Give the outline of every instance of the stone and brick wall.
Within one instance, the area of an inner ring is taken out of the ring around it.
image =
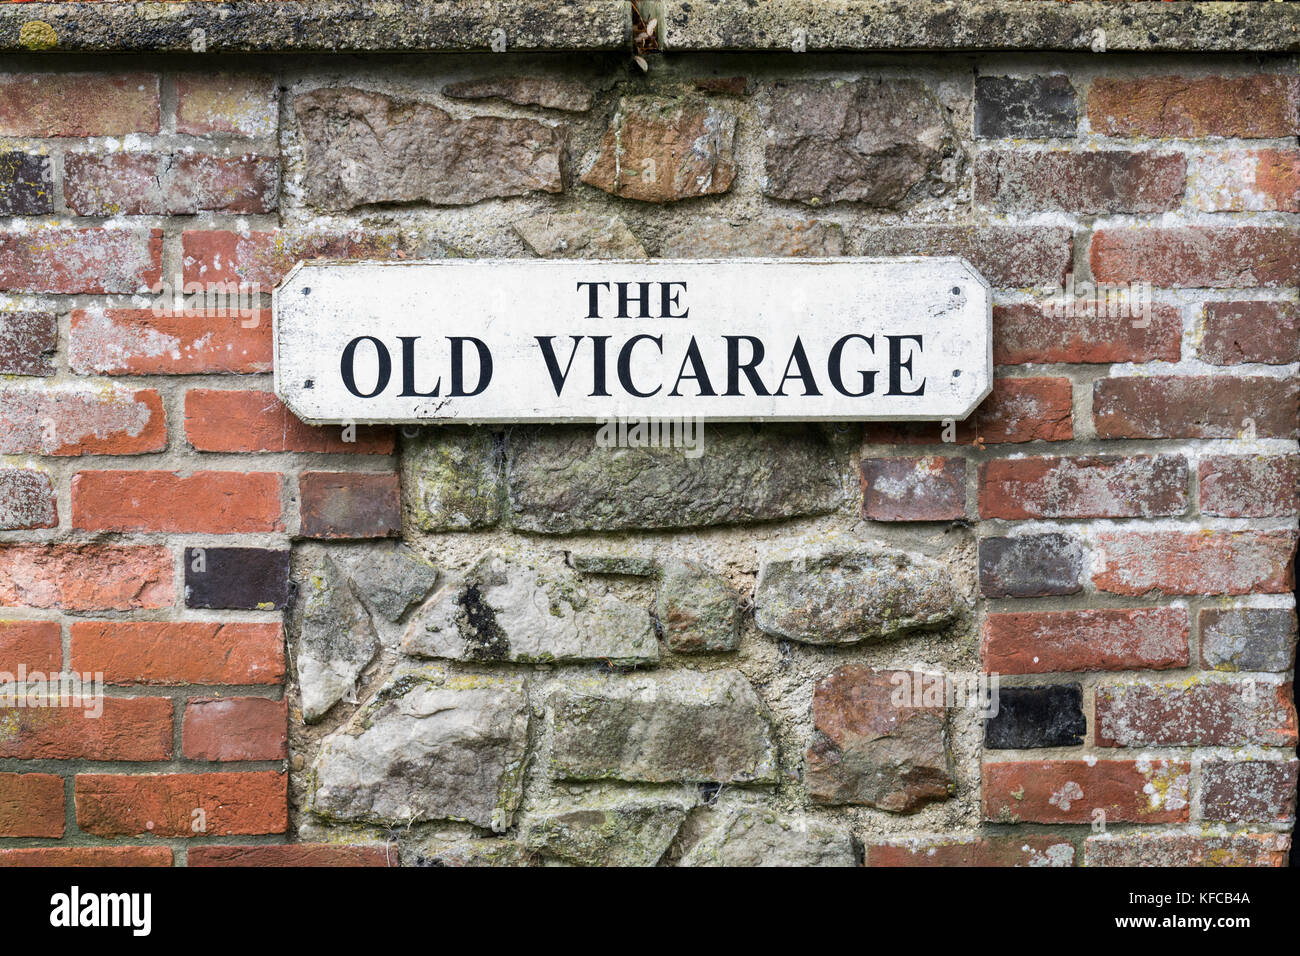
[[[627,52],[348,57],[12,54],[0,83],[0,672],[102,674],[100,707],[0,707],[0,864],[285,865],[496,864],[1100,865],[1285,864],[1296,806],[1295,611],[1300,399],[1300,75],[1294,53],[1033,52],[1031,40],[1018,51],[928,55],[665,52],[642,75]],[[273,396],[269,290],[301,258],[829,256],[964,255],[994,288],[995,391],[965,423],[706,426],[698,458],[676,449],[597,447],[594,427],[318,428],[301,424]],[[996,674],[999,714],[987,722],[957,691]],[[1125,308],[1088,308],[1093,283],[1126,292]],[[243,311],[221,313],[222,296],[236,283],[255,287]]]

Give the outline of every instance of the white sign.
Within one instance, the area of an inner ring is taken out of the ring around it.
[[[302,420],[313,423],[436,422],[603,422],[618,418],[733,420],[936,420],[965,418],[988,393],[992,385],[991,298],[987,284],[966,262],[953,258],[865,259],[791,259],[607,261],[587,260],[454,260],[350,263],[311,261],[298,264],[274,293],[275,392]]]

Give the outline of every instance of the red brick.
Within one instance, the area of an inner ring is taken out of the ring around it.
[[[1096,299],[1076,300],[1068,305],[1025,303],[993,307],[994,361],[997,365],[1037,363],[1087,363],[1100,364],[1118,362],[1178,361],[1181,355],[1182,319],[1178,307],[1157,304],[1151,305],[1147,316],[1124,315],[1109,317],[1104,296],[1099,311]]]
[[[154,288],[161,279],[162,229],[142,230],[115,228],[76,228],[52,226],[21,232],[0,232],[0,290],[70,294],[141,293]]]
[[[280,231],[254,231],[244,235],[227,231],[195,231],[182,233],[184,282],[233,282],[258,285],[264,292],[270,292],[298,261],[317,258],[370,259],[400,258],[400,240],[396,235],[359,230],[345,234],[291,233]]]
[[[1067,228],[1036,226],[983,226],[922,225],[866,228],[858,233],[863,245],[861,254],[868,256],[962,256],[993,286],[1015,288],[1040,285],[1061,285],[1070,266],[1072,254],[1072,232]]]
[[[30,848],[0,849],[0,867],[168,867],[172,865],[172,849],[165,846],[105,846],[89,847],[47,846]]]
[[[104,73],[10,73],[0,75],[0,136],[31,137],[65,137],[118,136],[130,133],[157,133],[159,129],[159,87],[157,75],[147,73],[108,74]]]
[[[183,73],[176,76],[176,128],[178,133],[203,136],[229,134],[246,137],[272,137],[277,129],[277,108],[275,80],[267,74]]]
[[[1191,206],[1206,211],[1300,211],[1300,149],[1264,149],[1258,150],[1198,153],[1193,156],[1188,195]]]
[[[187,853],[187,865],[200,867],[382,867],[398,865],[396,853],[383,846],[324,844],[286,844],[282,845],[228,846],[205,845],[192,847]]]
[[[866,865],[874,867],[997,867],[1020,866],[1074,866],[1075,845],[1066,837],[1032,834],[1027,835],[955,838],[933,837],[897,838],[893,841],[868,845],[866,852]]]
[[[995,379],[992,392],[969,417],[955,426],[953,440],[957,444],[991,444],[1070,440],[1073,436],[1072,413],[1072,388],[1069,380],[1062,377]],[[923,423],[879,423],[867,425],[866,441],[877,443],[913,445],[922,444],[950,444],[943,442],[946,426],[941,422]]]
[[[65,827],[64,779],[56,775],[34,773],[26,774],[0,772],[0,837],[62,837]]]
[[[1164,228],[1131,228],[1101,229],[1094,233],[1090,249],[1091,268],[1095,281],[1115,283],[1148,282],[1160,287],[1270,287],[1294,285],[1300,255],[1300,235],[1291,227],[1255,226],[1184,226]]]
[[[979,509],[981,518],[1021,519],[1036,518],[1147,517],[1183,514],[1187,507],[1188,465],[1183,457],[1133,455],[995,459],[979,465]]]
[[[57,349],[58,333],[58,318],[53,312],[39,311],[12,311],[7,309],[0,311],[0,375],[49,376],[55,374],[52,359]]]
[[[1282,823],[1294,821],[1297,796],[1297,772],[1300,762],[1292,758],[1284,760],[1206,760],[1201,767],[1201,817],[1206,820],[1239,823]]]
[[[1099,534],[1093,548],[1097,568],[1092,581],[1101,590],[1124,595],[1142,595],[1154,591],[1181,595],[1213,594],[1285,593],[1292,590],[1296,536],[1294,531],[1252,532],[1203,531],[1197,532],[1154,532],[1142,533],[1110,532]]]
[[[158,315],[147,309],[80,309],[72,311],[69,348],[69,365],[75,373],[119,375],[230,373],[266,373],[272,369],[271,310],[257,308],[251,316],[199,311]]]
[[[860,465],[863,494],[862,516],[877,521],[927,521],[960,519],[965,517],[966,487],[966,459],[930,456],[917,458],[879,458],[863,460]]]
[[[281,500],[282,476],[276,473],[232,471],[198,471],[185,478],[173,471],[80,471],[71,481],[72,527],[87,530],[209,533],[220,534],[283,531]]]
[[[77,621],[71,626],[71,658],[74,671],[102,673],[107,684],[276,685],[284,678],[284,635],[281,623]]]
[[[215,761],[278,760],[287,758],[287,702],[257,697],[233,698],[191,698],[187,704],[183,721],[183,754],[187,759]]]
[[[56,527],[58,523],[57,508],[57,498],[49,474],[34,469],[0,468],[0,530],[24,530]]]
[[[1171,137],[1194,138],[1213,136],[1241,138],[1290,138],[1300,133],[1300,80],[1295,76],[1257,74],[1237,77],[1211,76],[1207,77],[1155,76],[1136,78],[1101,78],[1093,82],[1088,98],[1088,115],[1093,133],[1129,137]]]
[[[1300,379],[1256,376],[1152,376],[1101,379],[1093,385],[1093,412],[1096,431],[1099,438],[1296,438],[1300,406]]]
[[[55,621],[0,620],[0,671],[15,675],[20,666],[25,666],[28,671],[57,672],[62,668],[62,648],[60,623]]]
[[[1026,211],[1061,210],[1089,214],[1120,213],[1157,213],[1179,207],[1183,195],[1187,163],[1182,154],[1145,151],[1110,150],[1080,153],[1060,150],[1012,151],[982,151],[975,163],[975,202],[997,211]]]
[[[87,833],[104,837],[153,835],[160,837],[177,837],[278,834],[287,829],[287,776],[274,772],[223,772],[215,773],[151,775],[78,774],[74,785],[77,823]],[[205,820],[195,814],[202,809]]]
[[[1093,867],[1110,866],[1134,867],[1245,866],[1283,867],[1287,865],[1291,842],[1290,835],[1273,833],[1241,833],[1222,836],[1199,836],[1179,834],[1142,833],[1135,835],[1109,835],[1090,837],[1085,842],[1085,865]]]
[[[389,455],[395,447],[394,431],[387,427],[356,426],[354,442],[344,441],[344,429],[340,426],[310,426],[302,423],[272,392],[192,389],[185,396],[185,430],[190,443],[200,451],[231,452],[321,452]]]
[[[300,534],[305,537],[329,539],[397,537],[401,534],[400,480],[396,473],[342,473],[304,472],[299,479],[302,518]]]
[[[165,698],[106,698],[101,698],[102,713],[96,717],[93,701],[73,699],[72,706],[0,708],[0,758],[65,760],[80,759],[107,761],[148,761],[167,760],[172,757],[172,700]]]
[[[165,417],[160,394],[156,390],[102,385],[63,385],[38,388],[0,387],[0,454],[38,454],[56,456],[74,456],[88,454],[139,454],[165,450],[167,443]]]
[[[0,606],[58,607],[70,610],[124,610],[168,607],[173,604],[173,555],[169,548],[162,546],[129,547],[92,544],[0,544]]]
[[[1240,746],[1250,744],[1295,748],[1297,740],[1296,713],[1290,684],[1216,680],[1205,682],[1103,684],[1096,689],[1095,741],[1098,747],[1185,746]]]
[[[1022,674],[1079,671],[1185,668],[1189,663],[1189,621],[1187,609],[1168,607],[1150,608],[1077,610],[1063,611],[996,613],[987,615],[982,630],[981,652],[984,670],[991,673]]]
[[[1233,365],[1245,363],[1288,364],[1300,361],[1300,310],[1295,303],[1262,301],[1206,302],[1203,332],[1199,353],[1201,360],[1216,365]]]
[[[1232,517],[1281,517],[1300,514],[1300,456],[1241,455],[1237,456],[1213,456],[1203,459],[1199,465],[1200,510],[1204,514]]]
[[[276,210],[279,179],[278,159],[250,154],[229,157],[183,152],[165,154],[116,152],[108,154],[72,153],[65,155],[63,193],[68,209],[81,216],[143,215],[189,215],[207,211],[231,214],[260,214]]]
[[[1172,823],[1188,821],[1188,780],[1191,768],[1187,763],[1146,759],[1140,761],[1116,760],[1095,761],[1067,760],[985,763],[982,769],[983,812],[986,820],[998,822],[1092,823],[1095,809],[1103,811],[1106,823]]]

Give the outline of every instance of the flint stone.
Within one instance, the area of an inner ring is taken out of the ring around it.
[[[565,661],[606,660],[618,666],[657,662],[658,646],[649,612],[609,595],[589,595],[577,574],[565,567],[544,570],[523,561],[509,560],[492,551],[480,558],[463,576],[440,589],[414,616],[403,639],[402,650],[410,656],[485,662],[507,661],[531,663]]]
[[[297,97],[294,104],[305,146],[307,195],[312,204],[323,210],[345,210],[368,204],[424,201],[440,205],[464,205],[495,197],[523,195],[534,191],[561,193],[565,130],[533,119],[480,116],[461,121],[431,104],[345,87],[313,90]]]
[[[566,214],[543,213],[513,224],[515,231],[536,255],[549,258],[622,259],[646,258],[646,251],[621,218],[615,215],[580,211]]]
[[[651,782],[775,783],[778,775],[777,746],[767,710],[748,681],[735,670],[701,673],[684,671],[660,677],[591,678],[559,688],[552,697],[554,731],[552,769],[557,778],[576,780],[614,779]]]
[[[585,84],[576,80],[545,76],[512,76],[488,79],[469,80],[450,84],[443,89],[444,96],[459,99],[477,99],[498,98],[514,104],[577,112],[589,110],[593,102],[593,94]]]
[[[850,831],[845,828],[794,818],[756,807],[730,811],[713,811],[699,836],[686,850],[677,865],[689,867],[847,867],[858,865]]]
[[[509,828],[521,796],[529,715],[527,695],[522,680],[473,676],[446,677],[409,674],[393,679],[345,728],[326,739],[314,766],[310,810],[328,820],[396,825],[429,820],[459,820],[499,832]]]
[[[809,202],[856,201],[879,207],[895,206],[940,164],[949,131],[942,108],[921,81],[901,79],[865,79],[852,82],[797,82],[773,88],[762,111],[767,135],[765,154],[766,177],[765,194],[776,198]]]
[[[834,445],[821,430],[807,426],[718,426],[708,429],[708,454],[688,459],[680,448],[601,448],[594,441],[594,427],[555,427],[514,430],[509,445],[508,493],[512,524],[516,529],[551,534],[593,531],[695,527],[763,521],[831,512],[845,495]]]
[[[688,807],[684,802],[647,801],[629,801],[606,807],[581,807],[531,815],[519,821],[520,840],[527,849],[576,865],[593,866],[646,867],[655,865],[668,849],[684,822]]]
[[[835,542],[801,551],[779,552],[761,562],[755,590],[755,619],[759,628],[770,635],[804,643],[822,645],[849,644],[882,638],[911,629],[944,626],[957,618],[964,603],[952,585],[952,571],[930,558],[885,547],[879,543]]]
[[[369,613],[355,595],[334,561],[327,554],[308,574],[299,593],[295,606],[298,640],[296,657],[304,720],[309,724],[317,721],[340,700],[352,692],[361,673],[374,657],[379,646]]]
[[[472,530],[496,525],[503,511],[502,452],[494,433],[488,428],[449,425],[423,429],[417,437],[405,441],[402,457],[402,498],[410,504],[414,525],[422,531],[437,532]]]
[[[358,594],[371,612],[393,622],[398,621],[410,607],[426,598],[435,585],[438,571],[414,550],[402,544],[376,547],[349,548],[338,552],[336,556],[348,575],[354,592]]]
[[[817,683],[813,699],[814,737],[805,757],[805,781],[811,798],[815,803],[864,805],[898,813],[912,813],[928,802],[947,799],[957,786],[948,744],[944,705],[928,706],[913,693],[918,675],[908,672],[878,671],[862,665],[846,665]],[[927,688],[941,679],[925,676],[922,688]],[[906,695],[895,702],[895,693]]]
[[[663,562],[656,599],[656,614],[670,648],[680,653],[708,653],[734,651],[739,646],[740,632],[739,596],[721,576],[694,562],[671,560]]]

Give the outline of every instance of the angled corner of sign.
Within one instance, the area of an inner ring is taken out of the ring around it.
[[[980,285],[991,300],[992,290],[992,286],[969,260],[963,256],[941,257],[960,266],[973,280],[974,280]]]

